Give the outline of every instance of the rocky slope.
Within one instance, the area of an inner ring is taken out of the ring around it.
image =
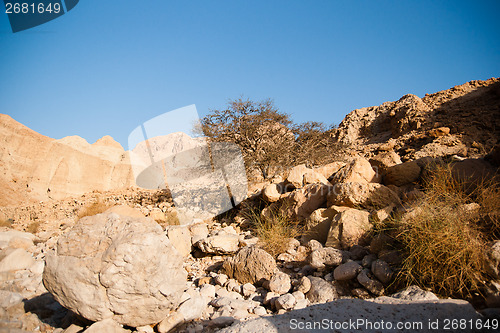
[[[92,145],[80,137],[74,136],[57,140],[41,135],[17,122],[7,115],[0,115],[0,186],[2,193],[0,200],[0,206],[19,204],[28,201],[35,201],[51,199],[59,199],[96,190],[108,190],[132,186],[134,182],[128,155],[118,143],[108,136],[102,138]]]

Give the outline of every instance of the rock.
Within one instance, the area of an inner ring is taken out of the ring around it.
[[[340,250],[329,247],[325,247],[311,252],[308,258],[308,261],[311,267],[318,269],[323,269],[327,266],[336,266],[341,264],[344,258],[344,253]]]
[[[328,193],[333,187],[329,185],[319,184],[309,184],[300,189],[293,191],[290,195],[286,197],[286,212],[289,217],[294,218],[306,219],[310,216],[312,212],[319,208],[325,203]]]
[[[364,269],[358,274],[357,278],[358,282],[362,285],[368,290],[372,293],[379,296],[383,294],[384,290],[384,288],[382,284],[377,280],[373,278],[369,270],[365,269]]]
[[[327,203],[328,206],[337,205],[351,207],[369,207],[382,208],[399,202],[399,198],[397,194],[387,187],[383,185],[374,183],[363,183],[350,182],[346,183],[340,183],[336,184],[333,190],[328,192]]]
[[[217,274],[214,279],[214,281],[217,285],[222,286],[227,282],[228,278],[229,277],[225,274]]]
[[[367,232],[371,230],[373,226],[369,221],[369,212],[356,209],[349,209],[337,214],[332,221],[326,245],[336,245],[336,247],[341,247],[345,249],[358,244],[362,241]]]
[[[32,246],[33,248],[34,244],[32,240],[27,238],[19,237],[12,237],[8,243],[8,247],[12,248],[13,249],[18,249],[29,250]]]
[[[432,301],[439,300],[439,299],[434,293],[427,291],[422,290],[420,287],[414,285],[406,288],[390,296],[391,297],[403,300],[416,301]]]
[[[191,239],[191,234],[187,226],[167,226],[167,235],[171,243],[174,247],[183,257],[187,257],[191,252],[192,248]]]
[[[189,229],[191,233],[192,237],[191,238],[191,244],[193,245],[197,243],[199,241],[203,239],[208,237],[209,234],[207,224],[205,223],[197,223],[195,224],[189,225]]]
[[[347,164],[343,162],[333,162],[326,165],[314,168],[313,170],[318,173],[322,175],[327,179],[329,179],[343,167]]]
[[[307,184],[321,183],[325,184],[329,184],[328,180],[322,175],[308,168],[303,164],[301,164],[292,168],[289,172],[287,179],[287,183],[291,184],[293,188],[297,189],[302,187]]]
[[[137,332],[138,333],[154,333],[154,329],[149,325],[145,325],[147,326],[141,326],[136,328]]]
[[[370,214],[370,218],[372,222],[378,223],[382,222],[390,218],[391,214],[395,207],[395,206],[396,205],[392,204],[388,206],[381,209],[376,210],[371,213]]]
[[[264,305],[270,305],[273,307],[274,307],[274,303],[275,301],[280,295],[274,292],[272,292],[270,291],[265,294],[263,302]]]
[[[271,278],[269,281],[269,290],[276,293],[281,294],[287,293],[291,288],[291,281],[289,275],[285,273],[281,272],[276,272]]]
[[[125,205],[116,205],[106,210],[106,213],[115,213],[121,216],[130,217],[142,218],[145,217],[143,213],[138,209]]]
[[[377,256],[374,254],[369,254],[365,256],[364,256],[362,260],[362,266],[366,268],[371,268],[373,261],[377,260]]]
[[[358,245],[353,245],[349,250],[350,258],[353,260],[362,260],[365,256],[369,254],[369,252],[365,247]]]
[[[277,310],[283,309],[285,310],[289,310],[293,309],[296,303],[296,300],[294,296],[288,293],[287,293],[278,297],[275,302],[275,306]]]
[[[157,223],[146,218],[129,218],[111,213],[82,218],[75,226],[59,238],[55,252],[46,254],[46,263],[43,279],[44,285],[60,304],[87,319],[95,321],[111,318],[121,324],[134,327],[157,323],[178,306],[181,294],[185,287],[187,274],[183,268],[182,259],[163,232],[162,228]]]
[[[378,255],[378,254],[384,250],[386,250],[391,249],[394,244],[394,239],[386,235],[385,233],[381,232],[374,236],[370,244],[370,251],[373,253]]]
[[[93,324],[83,332],[86,333],[104,333],[102,332],[111,333],[129,333],[132,331],[124,329],[120,324],[119,324],[110,318],[109,318],[97,322]]]
[[[244,247],[234,257],[226,259],[223,264],[223,270],[228,276],[236,279],[241,283],[252,283],[261,282],[264,280],[269,280],[277,269],[276,262],[270,254],[260,248],[254,247]]]
[[[393,151],[384,151],[373,157],[369,161],[375,171],[380,175],[384,175],[387,169],[392,166],[403,163],[402,162],[398,154]]]
[[[267,185],[263,190],[262,193],[263,199],[271,203],[279,200],[281,196],[280,188],[278,184],[272,184]]]
[[[9,230],[7,231],[0,232],[0,244],[2,243],[9,244],[12,239],[15,238],[20,238],[28,240],[32,242],[37,238],[34,234],[28,232],[24,232],[15,230]]]
[[[208,299],[212,299],[214,298],[216,293],[216,287],[210,284],[205,284],[200,287],[200,295]]]
[[[393,270],[391,268],[385,261],[381,260],[376,260],[372,262],[371,269],[372,272],[378,280],[379,280],[385,285],[389,284],[391,282],[393,274]]]
[[[256,292],[256,288],[253,284],[249,283],[245,283],[242,287],[242,292],[243,296],[248,297],[254,293]]]
[[[353,261],[349,261],[349,262],[342,264],[335,268],[334,272],[333,273],[334,275],[334,279],[339,281],[350,280],[354,279],[362,269],[362,266],[357,263],[358,262]]]
[[[309,279],[311,283],[311,288],[306,294],[307,299],[312,303],[323,303],[332,301],[338,298],[338,293],[334,286],[330,283],[318,277],[310,276],[309,275]]]
[[[298,283],[295,288],[297,292],[301,292],[305,294],[309,291],[311,287],[311,283],[308,277],[304,276],[298,281]]]
[[[392,185],[401,186],[415,182],[419,179],[421,171],[420,167],[416,161],[412,161],[399,164],[395,165],[387,168],[384,177],[384,185]]]
[[[377,182],[381,179],[377,175],[368,161],[361,157],[356,158],[341,169],[334,175],[331,182],[332,184],[350,182],[357,182],[364,183]]]
[[[0,308],[2,309],[6,309],[12,306],[14,306],[21,303],[24,298],[22,295],[16,292],[9,291],[5,290],[0,290]]]
[[[183,302],[176,311],[171,313],[164,319],[158,324],[157,328],[158,332],[162,333],[166,333],[170,331],[175,327],[180,324],[200,318],[207,307],[207,304],[204,298],[200,295],[195,295]]]
[[[306,219],[306,223],[305,227],[306,231],[302,237],[302,242],[306,243],[308,240],[314,239],[324,244],[326,242],[330,228],[330,225],[333,218],[337,213],[348,208],[345,207],[341,207],[333,206],[329,208],[319,208],[312,212],[308,218]]]
[[[239,239],[237,234],[222,233],[216,235],[210,236],[206,238],[202,239],[195,244],[195,246],[205,253],[220,254],[226,254],[233,253],[238,251]]]
[[[312,239],[314,240],[309,240],[307,243],[307,247],[312,251],[318,250],[323,248],[323,246],[319,241]]]
[[[7,248],[0,253],[0,258],[2,258],[0,262],[0,272],[4,272],[13,271],[30,268],[35,262],[35,261],[31,254],[21,248],[14,249],[10,248]]]
[[[255,315],[262,316],[266,315],[267,313],[266,309],[262,306],[257,306],[259,307],[254,308],[253,312]]]
[[[450,128],[446,127],[438,127],[440,128],[435,128],[428,131],[427,135],[431,137],[435,138],[447,135],[450,133]]]

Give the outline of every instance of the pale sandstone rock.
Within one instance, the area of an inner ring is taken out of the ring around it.
[[[132,331],[124,329],[120,324],[109,318],[97,322],[93,324],[83,332],[86,333],[104,333],[102,332],[111,333],[129,333]]]
[[[347,249],[352,246],[359,244],[367,232],[371,230],[373,226],[369,221],[369,212],[350,208],[336,215],[333,219],[326,244],[331,244],[340,245],[342,248]]]
[[[289,275],[285,273],[281,272],[276,272],[271,278],[269,281],[269,290],[276,293],[281,294],[287,293],[291,288],[291,281]]]
[[[0,257],[3,257],[0,262],[0,272],[4,272],[13,271],[30,268],[35,262],[35,261],[31,254],[21,248],[14,249],[10,248],[6,248],[0,253]]]
[[[399,202],[399,198],[397,194],[387,187],[381,184],[371,183],[348,182],[346,183],[340,183],[336,184],[333,190],[328,192],[327,205],[330,206],[335,205],[351,207],[355,207],[360,206],[364,208],[369,207],[382,208]]]
[[[90,320],[96,321],[111,318],[119,323],[133,327],[156,323],[165,318],[169,312],[177,307],[186,282],[186,273],[182,266],[182,258],[171,244],[161,228],[157,223],[146,218],[129,218],[110,213],[83,218],[70,230],[59,238],[55,252],[46,254],[46,265],[43,277],[44,285],[63,306]]]
[[[263,197],[266,201],[271,203],[279,200],[281,196],[279,185],[273,183],[268,185],[263,189],[262,194]]]
[[[356,158],[345,166],[339,171],[335,175],[332,179],[332,184],[350,182],[357,182],[364,183],[377,182],[381,180],[373,169],[370,163],[365,159],[361,157]]]
[[[400,186],[412,183],[418,180],[420,176],[421,171],[420,167],[416,161],[412,161],[399,164],[395,165],[387,168],[384,177],[384,185],[393,185]]]
[[[333,301],[339,297],[338,293],[335,287],[330,283],[319,277],[310,276],[308,277],[311,282],[311,288],[306,294],[307,299],[312,303],[323,303]]]
[[[191,241],[191,234],[187,226],[167,226],[167,235],[171,243],[175,248],[183,257],[187,257],[191,252],[192,248]]]

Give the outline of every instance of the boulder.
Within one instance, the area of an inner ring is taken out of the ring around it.
[[[319,208],[311,213],[311,215],[306,219],[305,232],[302,237],[302,242],[306,244],[309,240],[314,239],[321,243],[325,244],[328,237],[328,233],[330,229],[330,225],[333,218],[336,214],[348,208],[347,207],[333,206],[329,208]]]
[[[340,169],[346,165],[346,163],[344,162],[333,162],[326,165],[314,168],[313,170],[318,173],[322,175],[327,179],[329,179],[335,175]]]
[[[231,278],[235,278],[241,283],[253,283],[260,282],[271,279],[277,268],[276,262],[270,254],[259,248],[253,246],[251,247],[243,247],[235,256],[226,259],[223,264],[223,271]]]
[[[392,269],[387,262],[386,262],[382,260],[376,260],[372,262],[371,269],[372,272],[376,278],[386,285],[390,283],[392,279],[393,274],[393,270]]]
[[[391,166],[386,169],[384,176],[384,185],[390,185],[401,186],[415,182],[419,179],[421,171],[420,167],[416,161],[411,161]]]
[[[293,309],[296,303],[296,301],[295,297],[291,294],[287,293],[278,297],[275,301],[275,306],[277,310],[283,309],[285,310],[289,310]]]
[[[326,245],[340,247],[347,249],[354,245],[358,245],[363,239],[367,232],[371,230],[373,226],[369,221],[369,212],[356,209],[351,208],[339,213],[335,216],[331,224],[330,229],[326,243]]]
[[[307,184],[321,183],[325,184],[329,184],[328,180],[320,173],[318,173],[311,169],[306,167],[305,164],[301,164],[292,168],[289,172],[288,176],[286,180],[292,187],[297,189],[302,187]]]
[[[340,206],[369,208],[368,207],[382,208],[399,202],[399,198],[397,194],[387,187],[381,184],[371,183],[348,182],[346,183],[339,183],[334,186],[333,190],[329,191],[327,199],[327,206],[337,205]]]
[[[341,169],[333,176],[332,180],[332,184],[350,182],[359,182],[364,183],[377,182],[381,180],[373,169],[369,161],[361,157],[356,158]]]
[[[47,253],[43,281],[44,285],[60,304],[85,318],[94,321],[99,321],[110,318],[121,324],[135,327],[158,323],[171,311],[177,308],[186,283],[187,274],[183,267],[182,258],[172,245],[158,224],[148,218],[135,218],[120,216],[114,213],[108,213],[83,218],[71,229],[59,238],[55,252]]]
[[[309,280],[310,280],[311,284],[310,290],[306,294],[306,298],[312,303],[323,303],[330,302],[340,297],[339,296],[337,291],[333,284],[330,283],[321,278],[312,276],[308,276]]]
[[[262,194],[263,197],[266,201],[271,203],[279,200],[281,196],[280,188],[278,184],[273,183],[268,185],[263,189]]]
[[[326,201],[328,193],[334,188],[330,185],[318,184],[309,184],[302,188],[294,191],[286,198],[285,208],[287,215],[293,218],[305,219],[309,217],[311,213],[322,206]]]
[[[370,163],[375,171],[380,175],[384,175],[388,168],[398,164],[401,164],[402,162],[398,154],[393,151],[385,151],[378,154],[369,160]]]
[[[163,333],[169,332],[176,326],[182,323],[194,320],[200,318],[207,307],[207,303],[205,299],[197,293],[195,295],[191,295],[187,300],[183,302],[175,312],[171,313],[157,325],[158,332]]]
[[[358,274],[357,279],[357,281],[373,294],[377,295],[379,296],[383,294],[384,290],[384,288],[381,282],[374,278],[373,276],[368,269],[364,269]]]
[[[302,276],[304,277],[301,277],[297,284],[295,288],[297,292],[301,292],[305,294],[306,293],[310,290],[311,286],[311,282],[307,276]]]

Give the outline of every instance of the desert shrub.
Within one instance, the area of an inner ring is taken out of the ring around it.
[[[435,169],[426,179],[424,195],[413,204],[412,210],[401,218],[390,221],[396,239],[402,246],[405,256],[401,270],[398,275],[398,280],[408,285],[415,284],[428,288],[443,296],[466,297],[480,290],[487,274],[486,269],[486,236],[480,229],[480,210],[466,206],[474,198],[463,191],[463,186],[452,177],[449,167],[443,166]],[[479,186],[475,193],[479,193],[485,189]]]
[[[78,218],[80,219],[87,216],[91,216],[102,213],[111,207],[110,206],[110,205],[99,200],[98,200],[94,202],[86,205],[80,210],[78,214]]]
[[[212,142],[231,142],[237,144],[241,149],[247,173],[251,174],[257,170],[262,178],[270,178],[300,163],[317,164],[329,162],[335,157],[334,153],[337,148],[333,136],[334,126],[328,127],[318,122],[309,122],[297,125],[292,122],[289,115],[279,110],[270,99],[258,102],[243,100],[242,98],[229,101],[227,108],[220,110],[212,110],[201,121],[201,128],[195,130],[200,134],[204,133]]]
[[[250,226],[253,231],[259,238],[259,246],[275,257],[280,254],[286,251],[289,238],[294,238],[301,234],[302,229],[298,222],[291,219],[286,213],[286,209],[282,204],[268,206],[264,215],[259,208],[253,207],[246,207],[243,211],[243,217],[250,221]]]
[[[175,210],[170,210],[165,213],[165,220],[156,220],[156,222],[162,226],[162,227],[176,225],[180,225],[180,222],[178,218],[177,214]]]

